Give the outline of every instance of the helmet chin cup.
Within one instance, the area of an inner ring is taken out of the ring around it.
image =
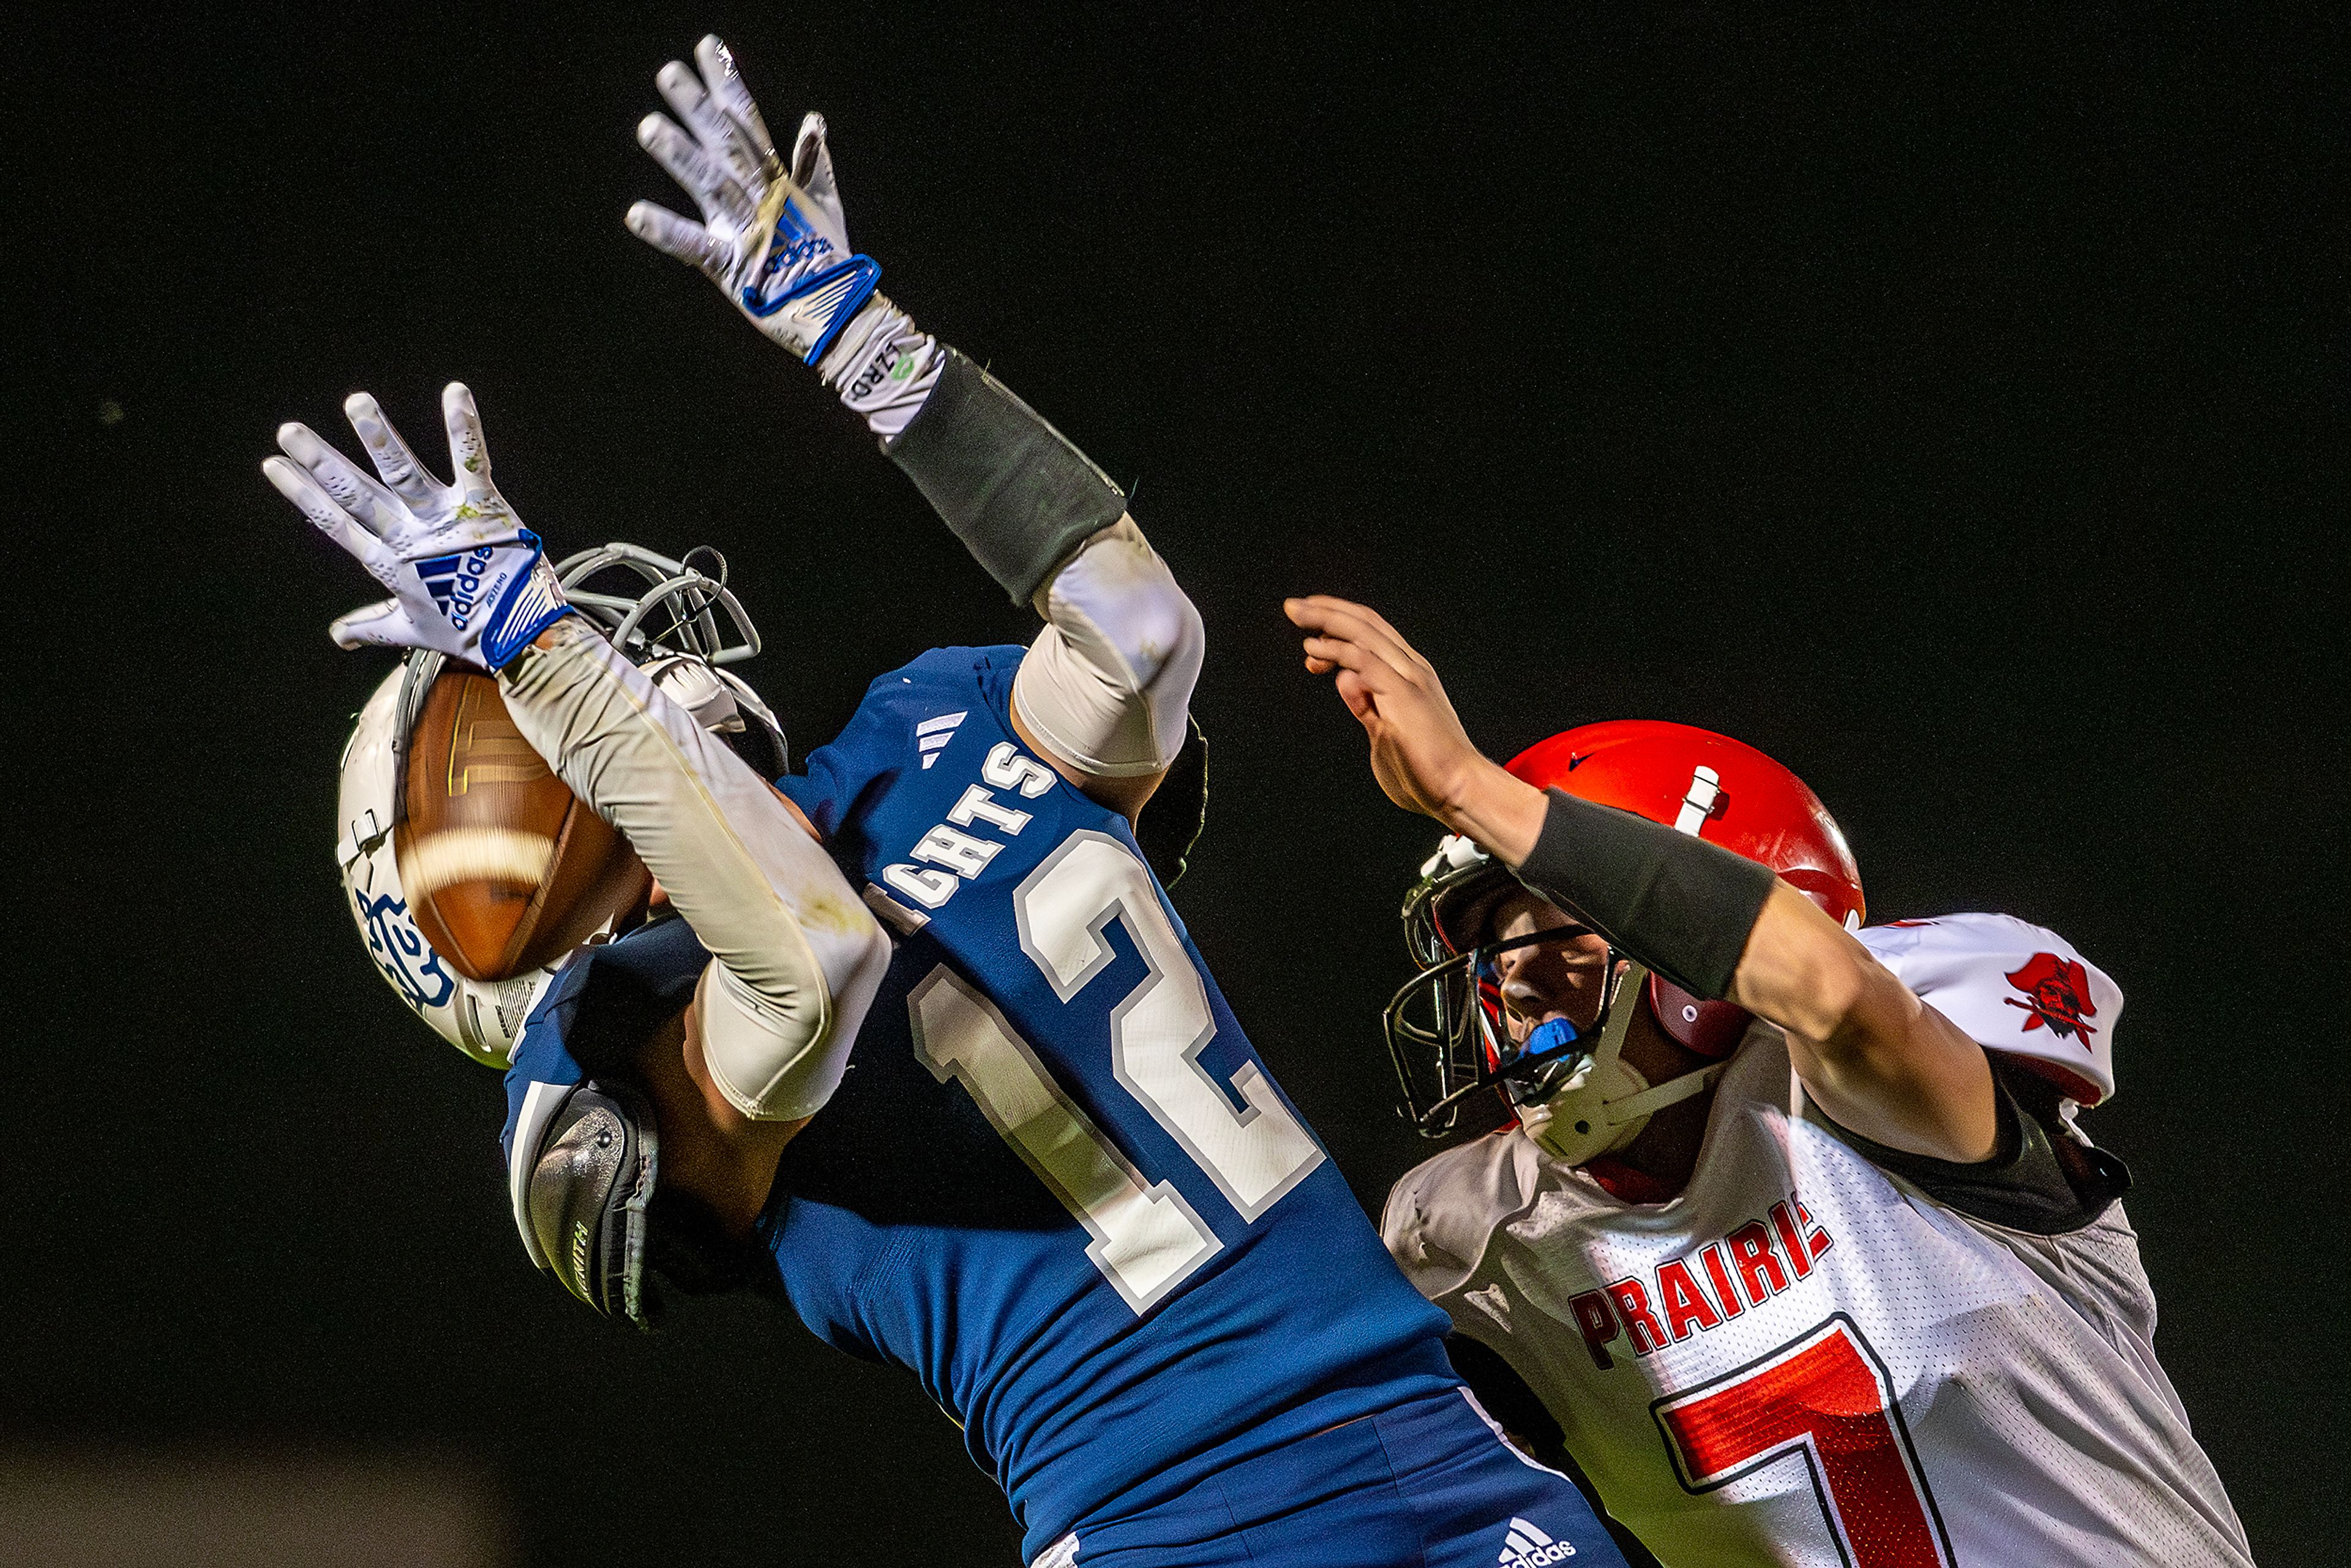
[[[1539,1146],[1568,1165],[1577,1166],[1629,1144],[1646,1124],[1646,1113],[1615,1121],[1611,1111],[1650,1087],[1645,1076],[1619,1059],[1604,1066],[1596,1061],[1588,1061],[1545,1103],[1520,1107],[1520,1125]]]
[[[1656,1000],[1655,978],[1638,963],[1629,963],[1609,1007],[1598,1042],[1591,1056],[1542,1103],[1520,1107],[1520,1125],[1537,1145],[1569,1166],[1579,1166],[1625,1146],[1637,1137],[1653,1113],[1710,1088],[1728,1064],[1722,1061],[1652,1085],[1643,1073],[1621,1059],[1623,1048],[1640,999]]]

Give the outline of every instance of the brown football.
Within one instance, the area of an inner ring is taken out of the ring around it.
[[[402,817],[394,829],[394,846],[402,886],[418,927],[435,950],[468,978],[494,983],[556,960],[646,895],[651,879],[627,842],[559,779],[514,726],[495,679],[454,669],[442,674],[429,692],[409,741]]]

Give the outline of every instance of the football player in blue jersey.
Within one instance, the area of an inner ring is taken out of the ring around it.
[[[509,1071],[506,1139],[516,1217],[531,1256],[598,1312],[644,1322],[653,1272],[687,1290],[747,1279],[778,1291],[820,1339],[912,1372],[1007,1491],[1032,1564],[1533,1564],[1624,1561],[1574,1486],[1509,1448],[1447,1363],[1446,1318],[1406,1285],[1333,1166],[1255,1055],[1164,894],[1204,800],[1187,706],[1204,648],[1201,621],[1104,475],[1020,401],[875,292],[878,266],[849,248],[820,119],[809,115],[784,161],[717,40],[703,41],[698,73],[674,62],[657,79],[678,119],[648,118],[640,139],[700,202],[701,224],[640,204],[629,227],[711,276],[740,310],[836,387],[1000,586],[1047,622],[1030,646],[935,649],[875,681],[843,732],[774,789],[578,615],[491,479],[470,394],[444,395],[455,481],[434,482],[363,397],[350,410],[381,485],[298,425],[265,466],[273,482],[395,595],[335,623],[337,641],[429,648],[496,672],[516,726],[568,785],[632,841],[674,914],[571,958],[525,1027]]]

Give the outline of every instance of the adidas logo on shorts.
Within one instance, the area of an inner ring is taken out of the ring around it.
[[[1512,1517],[1508,1527],[1505,1543],[1497,1560],[1501,1568],[1539,1568],[1563,1561],[1577,1554],[1573,1543],[1555,1541],[1541,1529],[1521,1518]]]

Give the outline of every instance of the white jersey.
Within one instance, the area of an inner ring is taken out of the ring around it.
[[[1416,1287],[1448,1311],[1458,1330],[1499,1352],[1547,1406],[1609,1510],[1668,1565],[1762,1563],[1834,1568],[2250,1564],[2243,1531],[2152,1349],[2156,1303],[2120,1205],[2069,1235],[2030,1235],[1959,1215],[1803,1117],[1783,1038],[1759,1022],[1723,1074],[1691,1181],[1670,1203],[1624,1203],[1512,1129],[1439,1155],[1396,1185],[1383,1222],[1387,1243]]]

